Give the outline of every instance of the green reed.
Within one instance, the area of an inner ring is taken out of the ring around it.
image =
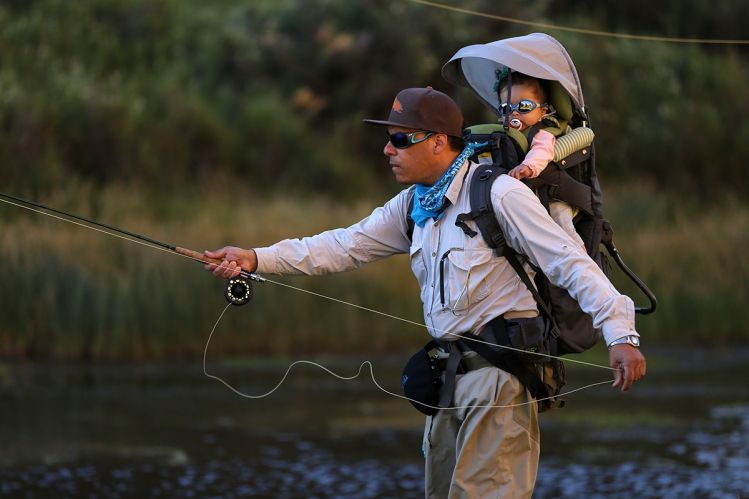
[[[213,324],[225,306],[222,282],[201,269],[200,264],[5,205],[0,210],[0,356],[8,358],[107,359],[199,358]],[[722,207],[697,209],[666,195],[640,187],[634,189],[622,188],[607,195],[607,211],[617,232],[615,240],[628,265],[648,283],[660,299],[657,314],[638,318],[638,328],[649,342],[666,341],[723,343],[745,339],[742,308],[748,300],[749,262],[742,252],[749,240],[749,206],[728,202]],[[344,206],[320,199],[262,200],[219,190],[162,197],[119,186],[96,194],[62,196],[48,202],[163,241],[200,250],[232,243],[245,246],[264,245],[283,238],[313,234],[326,228],[349,225],[368,213],[373,201]],[[270,283],[254,284],[255,298],[248,306],[230,308],[216,330],[209,351],[209,357],[317,353],[382,352],[416,347],[427,339],[423,328]],[[266,276],[274,280],[418,322],[422,320],[417,287],[404,254],[349,273],[314,278]],[[645,300],[615,271],[613,281],[639,303]]]

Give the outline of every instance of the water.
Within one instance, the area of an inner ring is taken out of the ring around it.
[[[408,403],[380,393],[366,377],[345,383],[311,367],[299,366],[279,391],[262,400],[241,399],[216,381],[203,377],[199,363],[178,365],[115,366],[0,364],[0,497],[122,497],[397,498],[422,496],[421,417]],[[535,497],[736,497],[749,495],[749,352],[687,351],[651,354],[648,377],[625,396],[604,386],[567,397],[568,407],[542,415],[542,459]],[[286,368],[284,363],[253,361],[241,365],[213,367],[245,391],[259,395],[274,386]],[[375,360],[375,372],[382,383],[397,392],[398,369],[405,356]],[[570,376],[577,385],[607,379],[605,370],[571,368]],[[355,372],[359,361],[333,358],[325,364],[347,374]]]

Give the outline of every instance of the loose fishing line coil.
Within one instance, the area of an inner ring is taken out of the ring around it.
[[[532,399],[526,402],[504,405],[482,405],[478,404],[472,405],[448,407],[444,408],[432,406],[391,391],[382,386],[376,379],[372,361],[368,360],[363,361],[356,372],[350,376],[341,375],[321,364],[310,360],[302,359],[292,362],[276,385],[266,392],[256,395],[249,394],[240,390],[219,376],[208,372],[207,365],[207,353],[214,334],[226,311],[231,307],[232,303],[228,303],[223,309],[213,326],[206,341],[203,357],[203,372],[205,376],[221,383],[238,396],[248,399],[262,399],[271,395],[281,387],[288,377],[292,369],[298,365],[304,364],[316,367],[336,378],[345,381],[350,381],[359,377],[366,366],[374,384],[379,390],[388,395],[405,400],[418,403],[427,407],[444,410],[458,410],[476,408],[507,408],[523,406],[558,397],[564,396],[597,386],[609,383],[613,380],[600,381],[570,390],[551,397],[539,399]],[[588,364],[606,369],[610,368],[593,364]]]

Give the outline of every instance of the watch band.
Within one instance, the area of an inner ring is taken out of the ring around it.
[[[609,349],[613,346],[621,344],[627,344],[634,347],[639,348],[640,344],[640,340],[639,336],[635,335],[629,335],[617,339],[611,342],[608,346]]]

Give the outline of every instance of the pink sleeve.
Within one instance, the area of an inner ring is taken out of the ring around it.
[[[522,163],[527,166],[532,170],[531,178],[538,177],[554,156],[554,151],[555,137],[550,133],[544,130],[540,130],[534,136],[529,150]]]

